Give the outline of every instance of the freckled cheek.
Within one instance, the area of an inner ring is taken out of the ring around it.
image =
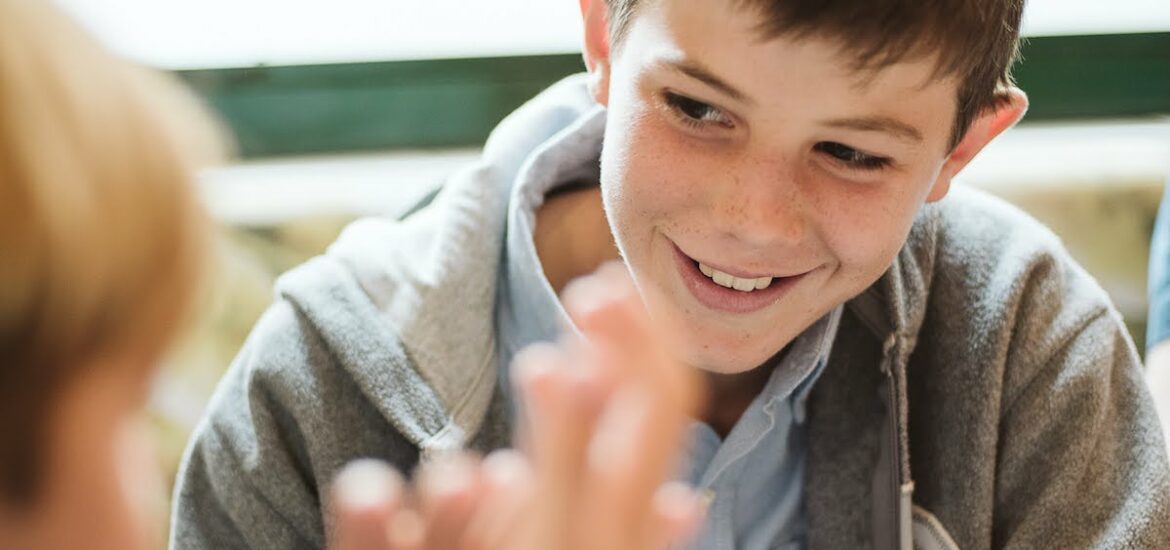
[[[625,126],[612,127],[606,137],[606,154],[603,160],[603,180],[608,187],[610,196],[621,199],[625,214],[642,217],[642,221],[680,221],[673,218],[683,212],[696,207],[702,199],[703,182],[708,169],[704,157],[682,142],[687,138],[660,120],[655,113],[650,114],[627,121]],[[608,149],[617,146],[617,150]]]
[[[881,198],[868,201],[852,201],[851,206],[864,204],[864,208],[849,208],[841,210],[828,225],[826,240],[840,264],[840,275],[866,287],[887,270],[901,248],[913,219],[915,211],[907,207],[903,200],[894,200],[890,198]]]

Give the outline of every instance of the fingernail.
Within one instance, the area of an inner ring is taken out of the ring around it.
[[[511,450],[501,450],[488,455],[483,462],[483,471],[485,479],[494,486],[501,487],[511,486],[523,478],[528,470],[526,459],[518,452]]]
[[[463,493],[471,487],[474,477],[474,469],[470,458],[460,455],[453,455],[440,458],[434,462],[427,465],[423,470],[422,481],[426,491],[432,498],[447,498]]]
[[[567,285],[562,293],[562,301],[565,305],[567,311],[572,315],[586,315],[600,308],[609,301],[608,295],[610,288],[604,282],[598,274],[586,275],[573,280]]]
[[[334,490],[338,498],[347,505],[356,508],[368,508],[382,505],[391,502],[397,498],[401,486],[400,476],[384,463],[371,459],[362,459],[353,462],[346,466],[337,477],[334,483]]]
[[[528,391],[551,371],[552,362],[558,360],[557,350],[552,344],[544,343],[538,343],[526,347],[518,352],[512,363],[512,380],[517,389]]]

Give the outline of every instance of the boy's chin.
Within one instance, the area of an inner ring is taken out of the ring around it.
[[[706,374],[726,376],[734,376],[744,374],[754,370],[760,366],[759,363],[751,366],[719,364],[720,365],[708,365],[696,367],[698,370]]]
[[[687,349],[695,347],[693,343],[691,346],[676,348],[683,350],[678,357],[683,363],[706,373],[724,375],[734,375],[746,373],[756,369],[769,361],[770,356],[762,353],[761,357],[747,356],[743,354],[742,350],[733,350],[714,347],[706,347],[699,345],[700,349]]]

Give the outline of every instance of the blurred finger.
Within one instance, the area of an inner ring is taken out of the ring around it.
[[[420,504],[425,525],[425,547],[429,550],[455,550],[479,501],[481,493],[477,461],[473,457],[463,454],[453,454],[440,458],[424,467],[419,475]]]
[[[562,293],[562,301],[575,326],[591,341],[598,338],[605,339],[625,351],[637,352],[646,344],[649,331],[644,308],[632,283],[621,264],[609,263],[594,273],[571,281]]]
[[[645,398],[644,392],[618,391],[607,408],[599,425],[598,432],[588,452],[588,469],[589,481],[583,496],[585,501],[581,515],[588,529],[604,547],[617,547],[622,540],[637,541],[636,547],[645,543],[654,489],[665,480],[665,468],[655,468],[655,464],[667,462],[648,455],[668,454],[664,439],[651,428],[653,401]]]
[[[540,526],[551,533],[565,533],[575,512],[579,485],[583,478],[586,451],[593,433],[593,429],[602,407],[602,391],[597,380],[586,371],[577,368],[561,348],[553,345],[536,345],[525,350],[517,357],[515,372],[519,379],[527,414],[528,438],[526,444],[533,463],[539,500],[542,504],[538,511]]]
[[[707,503],[704,499],[699,497],[693,489],[680,482],[668,482],[659,488],[654,495],[653,510],[657,517],[656,523],[662,527],[655,535],[648,548],[684,548],[697,534],[705,518]]]
[[[525,530],[532,527],[535,508],[541,504],[535,499],[534,474],[526,459],[518,452],[511,450],[501,450],[493,453],[484,459],[481,470],[483,492],[481,500],[459,546],[460,550],[536,550],[534,532]]]
[[[331,493],[333,516],[332,541],[329,547],[333,550],[384,550],[388,549],[387,527],[392,517],[400,508],[402,497],[402,478],[392,468],[376,460],[360,460],[347,465],[336,478]]]
[[[601,547],[637,540],[646,543],[666,537],[652,534],[665,531],[652,509],[656,491],[666,479],[680,449],[682,431],[688,418],[697,413],[699,390],[698,374],[675,359],[654,327],[625,267],[619,263],[603,266],[596,274],[576,280],[566,288],[563,299],[567,310],[589,344],[597,368],[613,379],[612,393],[598,422],[587,454],[589,478],[583,516],[587,529],[602,541]]]
[[[423,517],[416,510],[409,508],[400,508],[393,516],[388,524],[387,535],[389,542],[389,550],[425,550],[425,541],[426,529]]]
[[[617,390],[598,424],[597,431],[589,451],[589,479],[585,496],[584,515],[591,524],[590,529],[609,544],[617,544],[622,540],[634,540],[649,544],[650,540],[657,539],[655,518],[651,511],[656,491],[668,479],[681,448],[683,430],[687,419],[681,408],[663,397],[664,390],[660,387],[636,385]]]
[[[575,280],[566,287],[563,297],[566,309],[588,342],[596,361],[596,367],[603,372],[602,377],[614,386],[635,383],[644,384],[650,387],[673,408],[682,408],[685,414],[696,414],[698,408],[699,384],[697,374],[677,361],[670,353],[665,340],[652,323],[624,266],[612,261],[592,275]]]

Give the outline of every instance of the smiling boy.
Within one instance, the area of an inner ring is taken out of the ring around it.
[[[692,426],[680,476],[713,496],[699,548],[904,548],[1163,547],[1170,544],[1170,470],[1132,344],[1106,295],[1044,228],[1007,205],[971,190],[952,189],[952,180],[987,143],[1020,119],[1028,101],[1009,79],[1022,7],[1021,0],[919,2],[643,0],[582,0],[588,75],[561,82],[507,119],[489,138],[482,162],[452,179],[434,202],[403,221],[369,220],[351,226],[326,255],[283,276],[277,302],[260,322],[219,390],[186,458],[177,491],[175,548],[321,547],[324,542],[322,495],[339,467],[358,457],[379,457],[405,471],[432,452],[464,446],[484,450],[507,445],[513,406],[507,364],[525,345],[554,339],[569,322],[555,294],[569,281],[616,257],[623,259],[654,322],[662,327],[679,361],[706,373],[710,405]]]

